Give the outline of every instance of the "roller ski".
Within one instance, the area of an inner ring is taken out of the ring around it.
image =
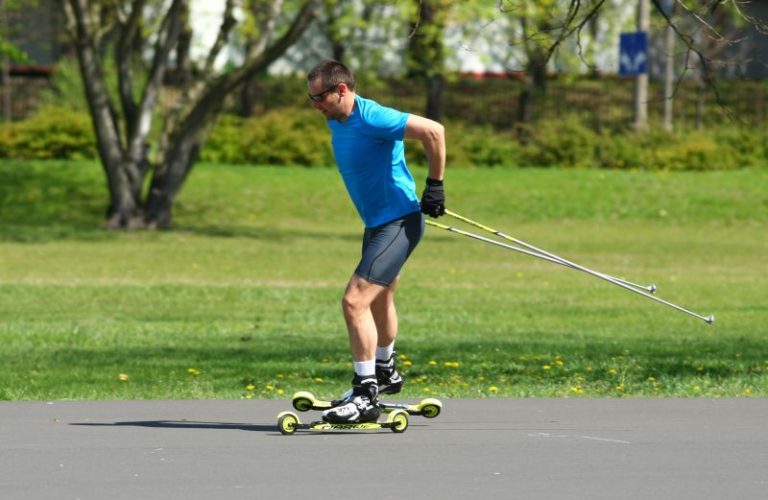
[[[377,360],[375,370],[377,394],[395,394],[400,392],[403,384],[403,379],[395,367],[394,353],[386,360]],[[390,403],[379,401],[376,396],[375,403],[379,411],[389,413],[399,410],[405,411],[410,415],[421,416],[428,418],[436,418],[440,413],[443,405],[439,400],[432,398],[425,399],[416,405]],[[311,392],[301,391],[294,394],[293,399],[293,407],[300,412],[313,410],[326,412],[340,405],[351,396],[352,390],[344,395],[342,399],[329,401],[317,399]],[[360,381],[353,380],[353,385]]]
[[[316,421],[308,423],[302,423],[299,418],[295,413],[289,411],[283,412],[278,415],[278,428],[282,435],[292,435],[298,430],[321,431],[367,431],[385,429],[389,429],[395,433],[403,433],[408,427],[408,413],[402,410],[398,410],[388,414],[386,421],[342,423],[334,423],[322,421]]]
[[[381,411],[377,405],[378,397],[378,384],[375,376],[362,377],[356,375],[353,381],[353,388],[350,394],[337,405],[324,410],[322,416],[323,420],[306,424],[302,424],[296,415],[289,412],[285,412],[278,416],[278,428],[282,434],[292,434],[296,429],[319,430],[325,431],[332,430],[372,430],[388,428],[397,433],[404,432],[408,425],[408,414],[404,411],[391,412],[386,421],[378,421]]]
[[[418,404],[401,404],[378,401],[377,405],[380,410],[385,413],[391,413],[397,411],[403,411],[412,416],[421,416],[427,418],[434,418],[438,416],[442,409],[442,403],[438,399],[430,398],[421,400]],[[322,400],[315,397],[311,392],[303,391],[298,391],[293,396],[292,403],[294,408],[299,412],[316,411],[324,411],[335,407],[344,400]]]

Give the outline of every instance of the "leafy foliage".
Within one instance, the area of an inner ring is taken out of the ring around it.
[[[32,118],[18,122],[0,125],[0,157],[19,159],[82,159],[96,157],[96,143],[89,115],[83,112],[73,111],[69,109],[53,107],[44,107]]]
[[[222,118],[209,139],[202,153],[202,160],[240,164],[277,165],[325,166],[333,163],[332,154],[323,121],[316,112],[308,111],[284,110],[269,112],[257,118],[241,118],[229,115]]]
[[[680,131],[670,134],[658,128],[645,132],[604,130],[596,133],[574,115],[557,120],[542,120],[526,129],[527,142],[520,143],[512,131],[496,131],[491,127],[474,126],[458,121],[446,121],[449,167],[536,167],[671,170],[724,170],[768,165],[768,148],[760,131],[731,126],[699,131]],[[319,167],[334,165],[328,130],[323,119],[317,112],[308,109],[282,108],[249,119],[226,114],[219,120],[202,152],[202,160],[230,164]],[[65,159],[96,158],[96,144],[88,114],[67,108],[48,106],[31,119],[0,126],[0,157],[38,159],[50,158]],[[427,162],[420,144],[413,140],[406,147],[408,165],[423,166]]]

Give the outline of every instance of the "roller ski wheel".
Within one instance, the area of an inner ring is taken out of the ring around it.
[[[397,410],[402,410],[413,416],[422,416],[426,418],[435,418],[441,413],[442,407],[442,403],[438,399],[432,398],[427,398],[414,405],[408,404],[404,404],[390,403],[379,401],[378,406],[380,410],[387,413],[391,413]],[[335,407],[341,402],[341,400],[335,401],[320,400],[314,396],[311,392],[305,391],[301,391],[294,394],[292,401],[293,406],[297,411],[304,412],[312,410],[321,411]]]
[[[385,412],[391,412],[399,410],[404,411],[413,416],[421,416],[427,418],[435,418],[441,413],[442,407],[441,401],[433,398],[427,398],[416,404],[404,404],[381,402],[378,405],[381,410]]]
[[[297,415],[291,412],[283,412],[278,415],[278,428],[282,435],[292,435],[298,430],[321,431],[365,431],[385,429],[389,429],[395,433],[403,433],[407,429],[409,424],[408,415],[404,410],[398,410],[389,414],[387,421],[362,423],[330,423],[322,421],[317,421],[309,423],[301,423]]]
[[[301,391],[294,394],[292,401],[292,405],[297,411],[304,412],[312,410],[324,410],[332,407],[330,402],[318,400],[312,393],[305,391]]]
[[[407,412],[402,410],[396,410],[388,415],[387,422],[392,424],[390,428],[394,433],[402,433],[406,431],[408,427],[409,423],[409,418]]]
[[[428,398],[421,401],[417,406],[418,414],[426,418],[436,418],[441,412],[442,408],[442,404],[439,400],[432,398]]]
[[[283,412],[278,415],[278,428],[282,435],[293,435],[296,431],[297,427],[300,423],[298,416],[290,412]]]

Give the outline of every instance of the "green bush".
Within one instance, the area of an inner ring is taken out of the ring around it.
[[[669,134],[659,127],[644,133],[630,132],[605,137],[596,161],[599,166],[610,168],[641,168],[649,170],[727,170],[768,164],[764,142],[759,133],[735,127],[724,127],[714,131],[677,131]]]
[[[759,132],[738,127],[730,127],[726,128],[720,128],[712,132],[719,147],[726,149],[735,159],[736,167],[743,167],[766,166],[768,157],[768,145],[765,134],[760,134]]]
[[[538,122],[527,130],[529,139],[520,149],[518,166],[583,167],[596,167],[616,169],[677,170],[727,170],[739,168],[768,165],[768,148],[762,133],[735,126],[729,126],[707,131],[677,131],[671,134],[656,125],[646,132],[627,130],[594,132],[574,117]]]
[[[89,159],[96,157],[96,142],[90,118],[87,113],[56,107],[45,107],[34,116],[26,120],[0,125],[0,157],[15,159]]]
[[[595,153],[595,165],[603,168],[614,169],[630,169],[641,168],[644,161],[644,145],[629,133],[621,134],[616,134],[603,131],[598,135]]]
[[[763,132],[733,125],[723,126],[715,130],[665,132],[660,126],[643,133],[627,130],[595,132],[574,116],[555,120],[543,120],[518,131],[524,133],[526,140],[521,143],[513,131],[499,132],[490,127],[472,126],[462,122],[446,121],[448,167],[542,167],[670,170],[722,170],[768,165],[768,148]],[[282,108],[249,119],[225,114],[218,121],[202,151],[202,160],[211,162],[250,165],[332,166],[334,162],[330,141],[330,133],[323,117],[312,109]],[[60,107],[47,107],[30,119],[0,125],[0,157],[16,159],[79,159],[96,158],[97,147],[88,113]],[[426,158],[420,143],[410,140],[406,152],[409,165],[426,165]]]
[[[500,167],[513,167],[518,165],[519,147],[511,133],[498,133],[490,127],[475,127],[463,125],[459,122],[453,122],[446,125],[448,146],[448,162],[449,166]]]
[[[526,166],[590,167],[595,165],[595,154],[597,147],[597,134],[587,127],[576,117],[567,117],[561,120],[550,120],[538,122],[526,131],[529,137],[528,141],[521,150],[520,164]]]
[[[206,161],[237,164],[325,166],[333,164],[332,153],[328,137],[329,133],[323,118],[315,111],[286,109],[279,111],[271,111],[261,116],[246,119],[229,115],[222,116],[202,150],[202,159]]]

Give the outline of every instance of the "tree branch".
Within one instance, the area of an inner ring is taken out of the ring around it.
[[[268,8],[266,20],[258,38],[251,44],[249,51],[249,56],[253,53],[258,54],[263,52],[274,33],[276,22],[283,8],[284,2],[283,0],[275,0]],[[252,14],[256,19],[262,13],[256,11],[256,5],[252,3]]]
[[[219,30],[216,41],[211,48],[207,56],[203,72],[207,75],[213,74],[214,69],[214,64],[221,50],[226,43],[232,30],[237,23],[237,21],[233,14],[235,4],[235,0],[227,0],[226,2],[221,24]]]
[[[576,18],[580,8],[580,0],[572,0],[567,17],[561,28],[561,31],[554,43],[550,47],[547,52],[546,61],[549,61],[555,51],[563,41],[575,32],[580,32],[587,23],[594,17],[605,2],[605,0],[599,0],[580,22],[575,26],[570,26]]]
[[[138,106],[134,97],[132,75],[134,44],[145,4],[145,0],[135,0],[130,11],[127,15],[117,5],[115,8],[120,25],[120,35],[115,46],[115,61],[117,65],[118,89],[121,104],[126,120],[128,130],[134,129],[137,120]]]
[[[147,80],[138,106],[136,119],[128,133],[129,139],[128,156],[131,161],[139,161],[145,154],[145,143],[151,127],[152,111],[156,103],[165,69],[167,65],[170,52],[176,44],[185,22],[183,16],[186,11],[184,7],[184,0],[173,0],[161,23],[155,44],[152,64],[147,76]]]
[[[185,94],[178,108],[171,113],[167,119],[164,135],[169,141],[161,146],[161,155],[167,158],[173,157],[178,151],[167,149],[173,147],[174,138],[182,137],[204,135],[206,127],[210,128],[214,122],[210,117],[218,114],[223,106],[224,98],[251,76],[265,69],[288,49],[303,34],[314,19],[321,0],[306,0],[290,26],[282,36],[272,44],[257,52],[255,45],[240,68],[232,72],[221,75],[217,78],[202,82],[202,86],[192,86],[190,91]]]
[[[718,87],[713,76],[710,71],[707,57],[700,50],[696,48],[694,38],[682,32],[677,24],[673,22],[657,0],[651,0],[657,11],[664,17],[665,21],[674,31],[678,37],[687,47],[686,62],[685,66],[676,84],[672,95],[675,96],[689,67],[687,63],[690,58],[691,53],[695,54],[701,69],[701,74],[703,83],[714,92],[716,101],[721,110],[733,121],[737,121],[737,117],[728,107],[723,100]],[[718,32],[707,23],[697,14],[693,12],[679,0],[679,4],[696,19],[711,30],[715,34],[722,39]]]

